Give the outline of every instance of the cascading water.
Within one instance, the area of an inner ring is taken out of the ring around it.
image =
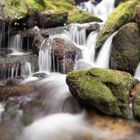
[[[22,39],[20,35],[21,34],[17,34],[13,36],[12,36],[10,40],[10,43],[8,47],[10,49],[14,52],[13,53],[9,55],[23,55],[24,53],[22,51]]]
[[[92,31],[89,35],[86,41],[86,45],[81,48],[82,50],[82,55],[83,55],[82,59],[76,61],[75,66],[75,70],[78,69],[88,69],[92,67],[94,67],[94,62],[95,48],[98,32],[96,31]]]
[[[94,62],[95,49],[96,41],[98,33],[97,31],[94,31],[90,33],[87,39],[86,44],[83,50],[83,59],[91,62]]]
[[[104,22],[113,10],[114,10],[115,0],[102,0],[96,7],[94,11],[94,14],[98,17],[102,19]]]
[[[134,76],[136,79],[140,80],[140,63],[139,63],[136,69]]]
[[[92,0],[87,1],[89,2],[85,2],[79,6],[78,7],[83,10],[94,14],[98,17],[102,19],[104,21],[106,20],[110,13],[114,10],[115,0],[103,0],[98,4],[96,5],[92,3]]]
[[[22,76],[27,77],[32,75],[32,67],[30,62],[25,62],[25,63],[22,68],[21,73]]]
[[[49,115],[42,118],[42,116],[40,117],[35,116],[37,117],[35,118],[39,118],[30,125],[26,127],[23,129],[23,133],[16,139],[18,140],[39,140],[37,139],[44,140],[79,140],[85,138],[91,137],[91,139],[93,134],[92,130],[86,121],[84,120],[85,116],[85,112],[75,115],[69,114],[72,113],[76,113],[80,111],[81,110],[79,105],[77,101],[72,97],[70,93],[67,85],[65,81],[66,79],[66,75],[58,74],[52,74],[48,76],[48,77],[41,80],[37,79],[35,79],[39,81],[36,81],[35,85],[37,89],[41,94],[38,95],[41,95],[37,98],[37,102],[42,102],[46,109],[42,111],[46,111]],[[29,81],[32,81],[33,77],[29,77],[30,80],[22,83],[30,85]],[[37,111],[36,115],[44,114],[40,110],[39,114]],[[75,106],[73,109],[73,105]],[[40,127],[41,125],[41,129],[39,129]]]
[[[39,71],[46,71],[50,72],[51,70],[51,47],[49,43],[48,43],[46,39],[42,42],[39,52],[39,56],[38,60],[39,66]]]
[[[0,123],[2,119],[2,113],[3,113],[5,109],[4,110],[4,106],[1,102],[0,105]]]
[[[78,45],[85,45],[86,41],[86,29],[81,26],[83,25],[77,24],[72,24],[70,25],[70,29],[69,34],[71,35],[69,35],[72,41],[76,43]]]
[[[106,41],[102,47],[99,53],[96,61],[95,62],[95,67],[108,68],[109,68],[109,61],[111,48],[112,40],[114,36],[115,36],[117,32],[116,32],[112,34]]]
[[[24,85],[26,87],[30,86],[34,90],[30,92],[36,96],[31,100],[29,94],[25,95],[25,97],[21,96],[17,98],[23,99],[26,97],[30,104],[27,104],[23,101],[22,103],[17,105],[23,109],[20,117],[23,117],[23,115],[29,108],[28,116],[31,111],[31,113],[33,118],[31,123],[26,126],[22,125],[21,129],[19,129],[18,134],[21,134],[16,140],[70,140],[92,140],[93,138],[99,140],[104,139],[108,139],[113,138],[114,140],[123,139],[118,133],[114,134],[111,130],[107,130],[104,128],[108,125],[109,120],[105,120],[104,126],[96,125],[96,121],[93,127],[90,126],[85,119],[90,119],[83,113],[79,113],[82,110],[78,102],[72,97],[66,84],[66,75],[47,73],[51,71],[51,67],[55,68],[56,67],[51,65],[51,61],[55,62],[54,58],[51,55],[52,47],[49,40],[51,40],[55,37],[61,37],[66,40],[68,39],[73,41],[78,46],[80,45],[83,55],[83,60],[90,65],[86,68],[97,66],[98,67],[108,67],[110,50],[112,39],[116,33],[113,34],[107,39],[100,52],[96,62],[96,64],[94,60],[95,50],[95,45],[98,32],[94,31],[90,33],[90,35],[86,38],[86,30],[83,25],[75,24],[71,25],[69,34],[57,35],[52,36],[44,40],[40,46],[38,62],[39,66],[39,73],[34,74],[35,78],[30,76],[21,83],[20,86]],[[18,74],[21,68],[24,74],[20,75],[32,75],[32,66],[29,60],[25,61],[22,68],[19,63],[10,67],[8,62],[8,65],[4,66],[7,70],[6,74],[3,68],[2,74],[0,70],[0,78],[1,74],[7,77],[7,75],[12,78],[19,75]],[[18,50],[21,46],[20,36],[16,35],[17,40],[15,42],[13,38],[13,41],[17,45],[8,45],[15,51],[19,53],[22,50]],[[3,140],[9,140],[14,139],[13,137],[13,131],[9,131],[15,129],[15,127],[11,127],[11,123],[9,126],[6,119],[6,123],[10,129],[8,132],[9,137]],[[100,7],[100,4],[96,6],[93,6],[95,9],[91,8],[87,8],[91,12],[93,11],[100,15],[100,10],[104,7]],[[101,18],[105,19],[108,12],[112,11],[111,7],[108,9],[103,9],[105,14]],[[0,116],[4,109],[0,103]],[[102,0],[102,3],[105,7],[105,2],[108,0]],[[64,74],[66,66],[64,64],[63,70]],[[67,57],[64,49],[64,60],[66,56]],[[27,117],[28,121],[30,121],[31,117]],[[116,124],[113,119],[112,125]],[[77,116],[71,113],[78,113]],[[0,132],[3,128],[1,125]],[[11,132],[12,134],[10,137],[9,132]],[[102,122],[100,120],[97,119],[98,122]],[[15,100],[12,100],[13,105]],[[58,65],[54,63],[53,63],[53,65]],[[43,73],[40,71],[46,71]],[[1,132],[0,134],[0,140],[1,138]],[[13,99],[17,97],[12,97]],[[15,120],[17,118],[14,116]],[[111,0],[109,0],[111,4]],[[96,11],[96,7],[98,10]],[[16,46],[15,48],[12,46]]]

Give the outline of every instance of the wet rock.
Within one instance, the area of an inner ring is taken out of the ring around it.
[[[9,79],[7,80],[5,84],[5,85],[10,86],[15,86],[19,84],[24,78],[22,77],[15,77],[11,79]]]
[[[36,16],[36,20],[38,21],[37,24],[39,27],[48,28],[50,27],[63,26],[65,22],[66,24],[67,20],[68,14],[67,12],[59,13],[49,13],[43,12],[45,13],[38,13]]]
[[[68,14],[67,12],[63,12],[47,11],[47,12],[45,11],[43,12],[34,12],[31,14],[26,15],[24,18],[20,19],[17,21],[16,22],[20,24],[19,26],[19,28],[23,28],[21,27],[20,27],[21,25],[25,27],[26,28],[31,28],[35,26],[38,26],[40,28],[48,28],[52,27],[63,26],[65,22],[66,23],[67,22],[67,18]],[[23,24],[24,22],[24,26]]]
[[[96,49],[97,47],[98,49],[102,46],[105,41],[111,34],[119,29],[119,28],[127,23],[131,22],[133,19],[135,6],[139,3],[139,0],[135,0],[131,1],[125,2],[119,5],[112,13],[107,20],[103,28],[99,34],[96,45]]]
[[[45,78],[49,76],[47,73],[39,72],[35,73],[32,75],[35,77],[41,78]]]
[[[37,64],[38,58],[36,54],[26,54],[28,55],[24,54],[26,55],[20,55],[5,57],[1,57],[0,62],[0,80],[4,80],[19,76],[28,76],[25,74],[29,74],[29,72],[27,66],[27,62],[31,64],[31,67],[32,71],[37,71],[38,69],[38,62]]]
[[[39,48],[41,47],[42,43],[45,39],[41,34],[38,34],[34,37],[32,47],[35,52],[38,52]]]
[[[20,96],[26,94],[27,94],[33,91],[33,87],[30,85],[31,86],[26,85],[25,87],[25,85],[21,85],[13,86],[6,85],[4,86],[0,86],[0,101],[4,101],[8,99],[9,97],[16,96]]]
[[[66,59],[60,60],[60,72],[65,73],[67,73],[73,70],[74,70],[74,61],[73,60],[69,58],[70,59]]]
[[[88,34],[92,32],[93,31],[99,31],[100,29],[100,25],[97,23],[93,23],[95,24],[88,24],[90,25],[86,27],[86,33],[88,37]]]
[[[34,26],[34,27],[28,30],[21,32],[18,33],[21,35],[21,36],[23,40],[23,49],[27,51],[31,50],[35,52],[38,52],[38,50],[40,47],[45,38],[48,38],[49,36],[48,30],[44,29],[39,29],[39,28],[38,26]],[[28,45],[28,49],[27,47]]]
[[[76,58],[80,57],[81,53],[81,50],[74,45],[70,40],[66,40],[61,38],[54,38],[50,43],[51,47],[52,45],[52,50],[51,50],[53,61],[55,65],[55,69],[58,70],[58,71],[63,73],[65,70],[65,73],[69,72],[74,69],[74,65],[75,61]]]
[[[140,38],[138,25],[135,23],[128,23],[120,28],[120,29],[114,38],[112,44],[112,48],[110,60],[110,68],[115,69],[116,69],[128,72],[134,75],[135,72],[140,59]]]
[[[133,84],[133,78],[129,73],[118,71],[106,69],[96,68],[94,68],[87,71],[78,71],[72,72],[67,75],[66,81],[69,87],[69,89],[72,95],[85,106],[90,109],[93,110],[95,109],[104,114],[114,116],[119,116],[127,118],[127,117],[129,113],[128,100],[129,96],[129,92]]]

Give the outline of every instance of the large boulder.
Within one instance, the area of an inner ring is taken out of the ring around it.
[[[120,28],[120,29],[114,38],[112,44],[112,48],[110,60],[110,68],[115,69],[116,69],[128,72],[134,75],[136,69],[140,59],[140,38],[138,25],[135,23],[129,23]]]
[[[67,75],[66,81],[69,87],[69,89],[72,95],[76,97],[82,104],[89,108],[94,110],[95,109],[104,114],[109,115],[116,116],[127,117],[129,113],[128,101],[129,97],[129,91],[131,88],[133,84],[133,78],[129,73],[113,70],[97,68],[94,68],[87,71],[78,71],[72,72]]]
[[[129,0],[131,1],[125,2],[123,3],[118,6],[114,12],[112,12],[112,13],[107,20],[103,28],[99,34],[98,37],[96,45],[97,50],[100,49],[100,48],[108,37],[114,32],[118,30],[120,27],[133,20],[135,6],[140,2],[139,0],[131,0],[133,1]]]

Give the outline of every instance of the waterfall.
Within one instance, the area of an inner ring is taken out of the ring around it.
[[[22,39],[20,35],[21,34],[17,34],[11,37],[9,47],[8,45],[9,49],[10,49],[14,52],[13,53],[9,55],[20,55],[24,54],[22,51]]]
[[[74,42],[78,45],[85,45],[86,41],[86,29],[81,26],[83,25],[77,24],[71,24],[69,33],[70,35],[71,40]]]
[[[1,102],[0,105],[0,123],[2,118],[2,113],[3,113],[5,109],[4,110],[4,106]]]
[[[96,7],[94,11],[94,14],[98,17],[102,19],[104,22],[113,10],[114,10],[115,0],[102,0]]]
[[[27,68],[28,74],[29,75],[33,74],[32,73],[31,63],[30,62],[26,62],[26,64],[25,64]]]
[[[136,69],[134,76],[136,79],[140,80],[140,63],[139,63]]]
[[[110,13],[114,10],[115,0],[103,0],[99,3],[96,5],[93,4],[91,0],[87,1],[89,2],[84,2],[84,3],[78,6],[78,8],[83,9],[81,10],[86,11],[92,13],[103,20],[104,21],[106,20]]]
[[[20,69],[20,65],[17,64],[12,66],[9,64],[10,65],[4,64],[3,65],[1,68],[0,75],[0,79],[3,80],[10,79],[14,77],[17,77]]]
[[[42,42],[39,52],[39,56],[38,60],[39,66],[39,71],[46,71],[50,72],[51,70],[51,47],[49,43],[49,41],[48,43],[46,39]]]
[[[91,1],[87,1],[89,2],[84,2],[84,6],[82,7],[86,10],[85,11],[92,13],[94,13],[95,7],[94,3],[93,5]]]
[[[79,60],[76,61],[74,68],[75,70],[80,69],[90,69],[88,68],[94,67],[94,62],[95,48],[98,32],[96,31],[94,31],[90,33],[87,39],[86,44],[87,45],[83,46],[82,51],[83,58]]]
[[[87,61],[94,62],[95,48],[97,38],[98,32],[96,31],[94,31],[90,33],[87,39],[86,44],[82,52],[83,54],[83,59]]]
[[[93,131],[88,124],[84,119],[85,115],[85,113],[79,113],[75,115],[69,114],[72,113],[79,112],[79,105],[77,101],[72,97],[70,93],[67,85],[65,81],[66,79],[66,75],[58,74],[53,74],[48,77],[43,79],[36,82],[36,86],[40,92],[42,97],[37,97],[37,102],[45,102],[44,106],[45,105],[46,105],[45,110],[49,115],[40,118],[35,120],[32,124],[28,126],[23,129],[23,133],[16,139],[19,140],[39,140],[37,139],[44,140],[65,140],[82,139],[88,136],[92,136]],[[42,114],[42,112],[38,112],[37,115]],[[73,105],[75,106],[73,109]]]
[[[117,32],[116,32],[112,34],[106,41],[102,47],[99,53],[96,61],[95,62],[95,66],[98,67],[105,68],[109,68],[109,61],[111,48],[112,40],[114,36],[115,36]]]
[[[30,62],[24,62],[26,63],[22,66],[21,75],[27,77],[32,75],[32,67]]]

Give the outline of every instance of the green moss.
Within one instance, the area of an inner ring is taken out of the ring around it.
[[[135,106],[134,109],[134,116],[136,119],[140,119],[140,104],[139,106]]]
[[[50,18],[50,23],[57,23],[57,25],[61,23],[65,23],[67,19],[67,15],[68,15],[65,11],[65,13],[58,12],[60,13],[53,14]]]
[[[73,9],[75,4],[74,0],[55,0],[51,1],[49,0],[45,0],[46,6],[47,4],[47,8],[48,10],[59,11],[67,11]]]
[[[38,11],[50,11],[57,14],[57,13],[68,12],[69,14],[68,22],[66,23],[71,23],[75,22],[82,23],[94,21],[101,21],[101,20],[89,13],[90,14],[80,11],[80,10],[76,8],[75,0],[13,0],[4,0],[4,2],[6,6],[8,13],[9,17],[13,19],[18,18],[22,18],[28,14],[31,14],[31,12]],[[56,19],[57,18],[53,19],[56,20]]]
[[[20,18],[24,17],[27,13],[33,9],[34,10],[42,11],[47,8],[46,7],[46,6],[43,0],[39,1],[40,0],[21,0],[23,1],[19,0],[4,0],[4,2],[6,6],[9,17],[13,19],[14,18]]]
[[[129,74],[125,72],[115,71],[107,69],[94,68],[87,71],[80,71],[72,72],[67,75],[66,81],[69,87],[70,91],[77,99],[85,103],[83,104],[88,104],[92,107],[95,108],[101,112],[108,115],[113,115],[127,117],[129,111],[128,107],[128,103],[129,91],[132,85],[133,81],[133,79],[130,74]]]
[[[75,1],[73,0],[56,0],[52,1],[46,0],[46,3],[48,10],[52,10],[56,12],[60,11],[64,11],[69,13],[68,19],[67,23],[82,23],[96,21],[100,22],[101,20],[93,15],[93,14],[88,13],[81,11],[75,7]]]
[[[91,75],[94,75],[92,76],[97,75],[95,76],[103,82],[106,83],[106,82],[108,83],[112,83],[117,85],[121,84],[123,86],[130,87],[131,83],[132,85],[133,80],[130,74],[125,72],[117,71],[113,71],[109,69],[104,69],[96,68],[92,68],[94,69],[90,69],[88,73]]]
[[[136,5],[140,2],[139,0],[135,0],[131,1],[125,2],[119,5],[110,16],[107,20],[103,28],[99,34],[96,45],[97,48],[102,46],[102,45],[105,41],[112,33],[116,31],[123,25],[131,21],[132,21],[134,13],[134,9]]]
[[[33,121],[33,117],[30,115],[26,113],[24,113],[21,120],[22,120],[22,122],[25,126],[31,124]]]
[[[75,8],[76,9],[74,9],[71,11],[69,13],[68,23],[82,23],[93,22],[94,21],[101,22],[102,20],[92,14],[81,11],[80,10]]]

